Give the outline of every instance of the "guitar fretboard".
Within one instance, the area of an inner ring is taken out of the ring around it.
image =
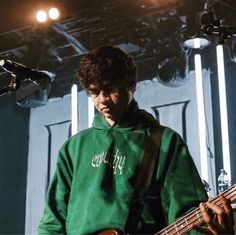
[[[172,224],[163,229],[154,235],[182,235],[192,230],[192,226],[195,225],[199,225],[204,224],[204,222],[203,217],[201,213],[200,208],[196,208],[184,216],[178,219]],[[224,192],[221,194],[223,195],[232,202],[234,201],[236,192],[236,185],[234,185]],[[212,202],[219,206],[219,207],[223,207],[222,203],[221,203],[219,195],[216,197],[209,201]]]

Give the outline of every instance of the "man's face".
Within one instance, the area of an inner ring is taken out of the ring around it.
[[[119,85],[105,84],[101,86],[96,84],[91,84],[88,89],[88,92],[97,110],[101,113],[102,113],[110,125],[112,125],[119,120],[129,104],[132,99],[133,95],[133,92],[129,89],[123,85]]]

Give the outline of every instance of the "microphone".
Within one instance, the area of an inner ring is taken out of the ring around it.
[[[10,60],[6,60],[2,59],[1,61],[0,59],[0,67],[1,67],[7,72],[14,76],[16,78],[16,82],[20,82],[26,80],[31,81],[35,83],[42,89],[46,89],[51,81],[54,79],[55,76],[56,75],[48,71],[40,70],[33,69],[25,66],[21,64]]]

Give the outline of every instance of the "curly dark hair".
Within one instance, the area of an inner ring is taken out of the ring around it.
[[[136,74],[136,67],[134,63],[132,55],[127,54],[120,49],[114,46],[106,45],[107,46],[102,46],[95,49],[83,57],[80,61],[79,68],[77,73],[77,77],[80,83],[83,88],[88,89],[91,84],[97,84],[102,85],[105,83],[109,83],[117,85],[122,84],[126,85],[129,89],[135,89],[137,81]]]

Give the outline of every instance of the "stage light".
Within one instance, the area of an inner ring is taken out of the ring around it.
[[[201,170],[201,178],[208,182],[208,165],[207,156],[206,135],[205,115],[204,96],[203,83],[202,70],[201,55],[199,54],[195,54],[194,57],[195,68],[196,88],[197,107],[198,113],[198,121],[199,141],[200,156]]]
[[[219,91],[220,105],[220,109],[221,129],[222,142],[223,162],[223,167],[226,171],[228,175],[231,184],[231,166],[230,157],[229,136],[229,132],[228,134],[229,129],[228,122],[227,101],[226,91],[225,76],[224,55],[223,45],[219,45],[216,47],[217,59],[218,80]]]
[[[71,93],[71,135],[75,135],[78,131],[78,87],[75,83],[73,86],[72,84]]]
[[[184,33],[184,38],[183,43],[184,47],[192,49],[201,49],[209,45],[211,41],[210,41],[209,37],[203,34],[201,30],[200,16],[199,13],[195,13],[197,14],[190,15],[186,17],[186,30]]]
[[[48,17],[46,11],[42,10],[39,10],[36,14],[36,18],[39,23],[43,23],[47,21]]]
[[[50,21],[54,21],[59,19],[60,15],[60,13],[58,9],[59,8],[53,7],[49,8],[51,9],[46,8],[42,9],[38,11],[37,10],[36,16],[36,20],[40,23],[46,23],[46,22],[50,23]]]
[[[210,43],[210,41],[205,38],[199,37],[195,37],[190,39],[185,40],[183,44],[184,44],[185,47],[190,48],[197,49],[201,49],[209,45]]]
[[[171,86],[178,86],[184,84],[188,77],[188,57],[186,53],[183,49],[179,42],[176,41],[162,47],[162,49],[160,49],[160,52],[158,60],[157,76],[160,83],[164,85]]]
[[[57,8],[53,7],[54,8],[50,8],[48,12],[49,18],[53,20],[54,20],[58,19],[60,14],[59,15],[59,10]]]

